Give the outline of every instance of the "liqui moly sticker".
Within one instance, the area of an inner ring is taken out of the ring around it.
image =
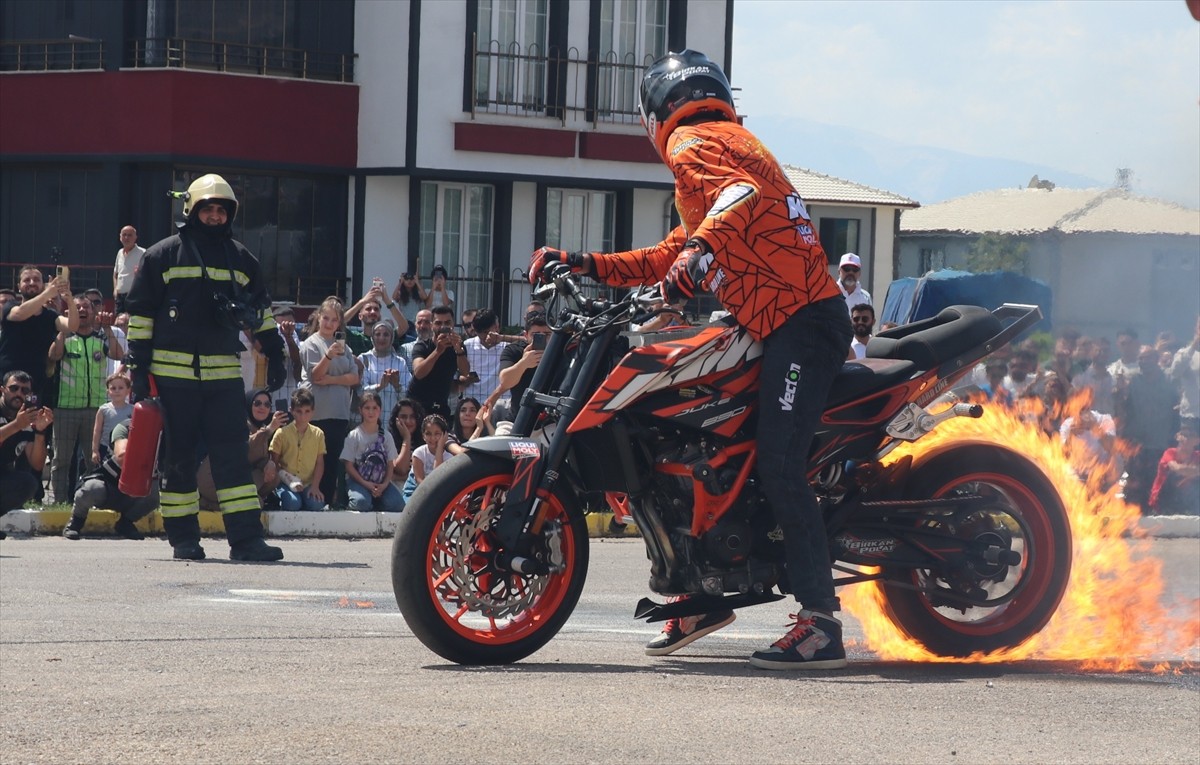
[[[513,458],[528,457],[536,457],[540,456],[540,447],[536,442],[524,441],[515,441],[509,443],[510,453]]]

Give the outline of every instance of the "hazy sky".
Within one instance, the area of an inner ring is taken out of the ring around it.
[[[900,144],[930,147],[1057,168],[1110,184],[1119,166],[1133,169],[1134,191],[1200,208],[1200,24],[1191,17],[1184,0],[1093,0],[1001,2],[986,1],[736,0],[732,84],[741,88],[738,107],[754,130],[756,118],[811,120],[827,126],[856,128]],[[781,160],[856,180],[853,167],[831,168],[807,161],[792,146]]]

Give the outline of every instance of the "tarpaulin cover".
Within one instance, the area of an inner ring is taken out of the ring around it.
[[[1048,330],[1051,325],[1052,294],[1049,286],[1038,280],[1003,271],[976,274],[946,269],[930,272],[919,278],[904,278],[893,281],[888,289],[883,309],[876,321],[903,324],[934,316],[946,307],[953,305],[976,305],[992,310],[1005,303],[1033,304],[1040,306],[1044,319],[1033,329]]]

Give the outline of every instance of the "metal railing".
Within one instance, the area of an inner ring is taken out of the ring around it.
[[[643,70],[655,57],[649,56],[640,63],[631,55],[621,56],[611,52],[597,59],[587,59],[574,47],[563,52],[556,48],[543,49],[537,45],[522,47],[516,44],[503,45],[492,40],[481,50],[476,38],[471,75],[471,113],[556,117],[564,126],[572,117],[593,124],[637,124],[640,120],[637,104],[637,90]]]
[[[0,42],[0,71],[15,72],[93,70],[103,69],[104,45],[102,40],[80,39],[52,40],[21,40]]]
[[[270,46],[171,37],[161,38],[140,38],[131,41],[131,65],[136,68],[178,68],[253,74],[268,76],[340,82],[353,82],[355,54],[316,51]]]

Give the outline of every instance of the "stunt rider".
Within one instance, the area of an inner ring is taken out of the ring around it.
[[[257,259],[230,234],[239,205],[231,187],[220,175],[208,174],[195,180],[184,195],[184,220],[177,234],[155,244],[146,252],[126,302],[130,314],[126,362],[131,370],[133,391],[138,400],[150,394],[151,373],[159,387],[165,428],[161,514],[174,558],[196,560],[206,558],[200,543],[199,502],[196,480],[198,444],[203,444],[208,454],[233,561],[276,561],[284,557],[281,549],[265,544],[258,496],[249,465],[245,399],[238,354],[245,349],[238,334],[252,331],[268,361],[268,389],[279,389],[286,379],[283,341],[276,328]]]
[[[757,138],[738,123],[730,86],[722,70],[702,53],[687,50],[662,57],[647,68],[640,87],[640,115],[653,145],[676,178],[675,200],[683,224],[655,246],[619,253],[569,253],[544,247],[533,254],[529,278],[536,283],[545,264],[558,261],[612,286],[635,286],[660,281],[666,303],[690,299],[699,287],[714,293],[745,329],[763,345],[757,434],[758,476],[785,538],[787,579],[800,608],[789,631],[769,648],[753,653],[750,663],[764,669],[831,669],[846,666],[842,635],[823,518],[806,476],[807,454],[831,385],[848,353],[852,332],[847,310],[805,206],[772,155]],[[669,620],[661,634],[646,646],[648,655],[665,655],[733,621],[733,611]]]

